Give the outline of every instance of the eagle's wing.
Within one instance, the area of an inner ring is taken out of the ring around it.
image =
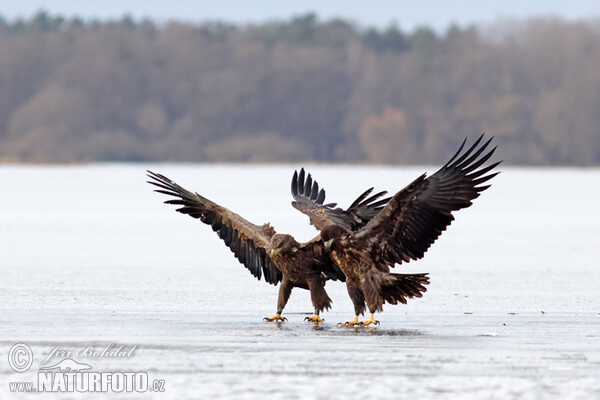
[[[466,139],[457,152],[442,168],[429,177],[424,174],[393,196],[384,209],[359,231],[355,232],[352,238],[353,245],[365,249],[376,262],[392,266],[396,263],[407,262],[421,258],[428,249],[454,219],[452,212],[468,207],[472,204],[472,200],[477,197],[491,185],[481,185],[499,173],[488,173],[501,162],[497,162],[482,168],[481,167],[493,154],[496,147],[486,152],[488,146],[493,138],[479,146],[483,138],[483,134],[472,146],[461,155]]]
[[[260,226],[251,223],[235,213],[203,197],[196,193],[190,192],[164,176],[147,170],[151,180],[147,182],[158,187],[154,191],[175,197],[175,199],[165,201],[166,204],[182,205],[177,211],[188,215],[210,225],[213,229],[230,249],[238,260],[259,280],[263,274],[266,282],[276,284],[282,280],[282,274],[268,255],[270,250],[269,244],[272,236],[276,233],[273,227],[268,224]]]
[[[368,189],[364,192],[345,210],[336,206],[336,203],[332,203],[324,204],[325,198],[325,193],[324,189],[319,189],[318,183],[312,179],[310,174],[306,175],[303,167],[299,173],[295,170],[292,180],[291,189],[294,200],[292,204],[296,209],[309,216],[310,223],[320,230],[324,229],[327,226],[333,224],[343,227],[347,231],[353,231],[362,227],[376,215],[383,208],[390,198],[381,199],[387,192],[383,191],[368,197],[372,192],[373,188]]]

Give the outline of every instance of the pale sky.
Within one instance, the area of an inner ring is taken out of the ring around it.
[[[53,14],[59,14],[69,17],[78,16],[83,18],[116,19],[128,13],[136,19],[147,17],[156,21],[178,20],[192,22],[218,19],[236,23],[259,22],[275,19],[286,19],[293,15],[314,11],[323,19],[341,17],[355,21],[364,26],[373,25],[383,27],[395,21],[403,29],[412,29],[416,26],[427,25],[443,32],[451,23],[457,23],[462,26],[474,23],[490,23],[502,18],[523,18],[554,15],[569,19],[586,19],[600,16],[600,0],[546,0],[542,1],[512,0],[497,1],[465,0],[444,1],[440,0],[415,2],[386,0],[356,1],[348,0],[293,1],[279,0],[253,1],[227,0],[208,1],[174,0],[165,1],[151,0],[107,0],[97,1],[67,0],[40,1],[33,0],[3,1],[0,7],[0,15],[10,20],[19,17],[28,17],[42,8]]]

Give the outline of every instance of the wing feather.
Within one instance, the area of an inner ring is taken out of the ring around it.
[[[354,246],[363,246],[378,263],[391,265],[421,258],[428,249],[454,219],[452,212],[471,206],[473,200],[491,185],[480,186],[498,174],[498,172],[487,174],[500,163],[500,161],[480,169],[490,158],[497,148],[487,149],[493,137],[482,144],[483,134],[464,153],[465,139],[459,149],[444,166],[431,176],[422,175],[392,197],[383,210],[353,235]]]
[[[332,203],[324,204],[326,195],[324,189],[319,189],[318,183],[312,179],[311,173],[307,175],[303,167],[299,172],[295,171],[292,179],[291,190],[294,200],[291,205],[309,217],[310,223],[320,230],[324,229],[326,226],[334,224],[342,227],[348,232],[356,230],[362,227],[376,215],[381,211],[390,198],[380,199],[388,192],[382,191],[368,197],[372,192],[374,188],[371,188],[362,193],[346,210],[338,207],[336,203]]]
[[[270,251],[269,243],[272,236],[277,232],[268,223],[260,226],[251,223],[235,213],[195,193],[189,191],[162,175],[147,170],[150,179],[149,183],[159,188],[154,191],[176,198],[165,201],[165,203],[181,206],[177,211],[197,219],[210,226],[230,249],[238,260],[259,280],[263,276],[268,283],[276,284],[282,280],[282,274],[268,255]]]

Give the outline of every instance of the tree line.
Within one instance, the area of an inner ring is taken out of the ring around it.
[[[281,21],[243,25],[214,21],[199,24],[139,22],[127,17],[113,21],[69,19],[40,12],[30,18],[12,21],[0,18],[0,161],[39,162],[70,162],[116,160],[141,161],[254,162],[308,161],[407,164],[438,164],[447,158],[465,136],[475,138],[483,132],[496,137],[506,163],[526,165],[600,165],[600,21],[569,22],[555,18],[505,22],[483,27],[452,27],[440,34],[424,26],[408,32],[393,24],[385,28],[366,28],[342,19],[322,20],[312,13]]]

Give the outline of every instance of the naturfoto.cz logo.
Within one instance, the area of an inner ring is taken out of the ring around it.
[[[37,386],[33,381],[19,382],[9,382],[9,391],[14,392],[139,392],[165,392],[165,380],[156,379],[151,381],[146,372],[136,371],[138,372],[121,371],[103,372],[93,371],[92,365],[78,361],[69,357],[74,354],[89,357],[131,357],[136,347],[125,350],[124,346],[116,347],[113,343],[109,345],[99,350],[96,346],[91,346],[75,351],[71,348],[52,347],[48,356],[40,364],[46,363],[52,358],[69,356],[59,361],[47,366],[40,367],[37,373]],[[27,344],[17,343],[10,348],[8,355],[8,364],[15,372],[22,373],[30,369],[33,362],[33,352]]]

